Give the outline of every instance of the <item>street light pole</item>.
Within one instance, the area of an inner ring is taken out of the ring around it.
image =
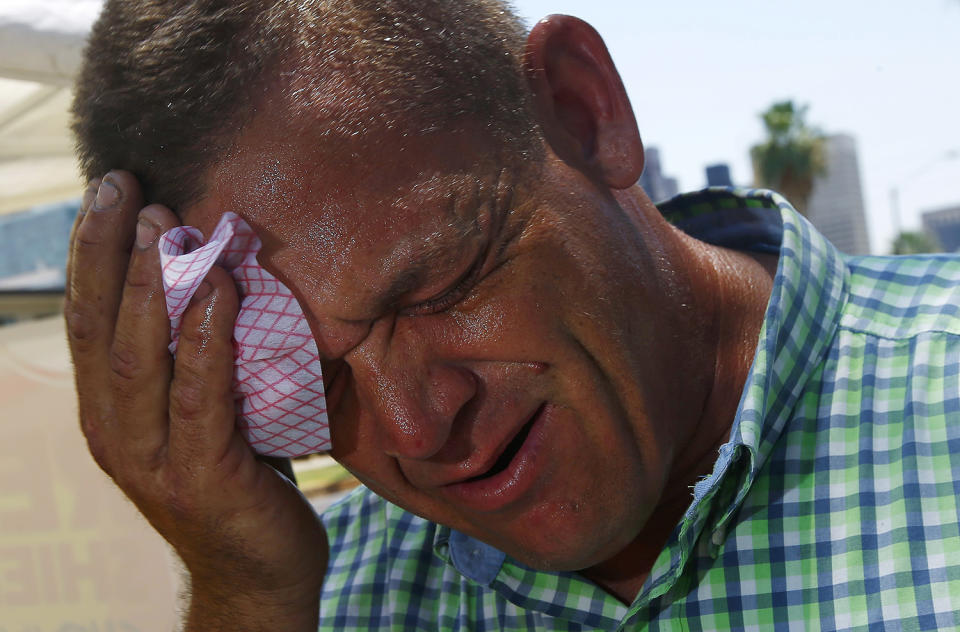
[[[935,159],[928,163],[922,168],[915,171],[902,179],[890,189],[890,205],[891,219],[894,230],[894,241],[898,238],[901,232],[900,192],[900,188],[914,179],[924,174],[940,164],[960,158],[960,149],[952,149],[947,151]]]
[[[892,225],[894,229],[893,233],[895,239],[899,236],[901,231],[899,201],[899,190],[897,185],[890,188],[890,201]]]

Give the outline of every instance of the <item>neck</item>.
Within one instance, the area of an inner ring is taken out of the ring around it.
[[[696,481],[712,473],[719,447],[727,441],[756,347],[776,268],[777,257],[764,255],[756,256],[710,246],[681,234],[693,267],[690,275],[692,290],[707,324],[697,343],[711,350],[713,375],[694,422],[686,426],[685,443],[677,449],[666,485],[651,518],[632,542],[615,556],[581,573],[625,604],[632,602],[646,580],[654,563],[692,501],[691,490]]]

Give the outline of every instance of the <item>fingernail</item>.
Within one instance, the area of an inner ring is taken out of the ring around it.
[[[99,180],[94,179],[89,182],[83,195],[81,207],[81,212],[85,212],[89,210],[95,199],[98,191]]]
[[[193,301],[199,302],[206,298],[212,291],[212,287],[208,281],[204,280],[194,294]]]
[[[159,234],[159,230],[157,226],[142,217],[138,221],[136,229],[136,244],[139,249],[144,250],[152,246]]]
[[[106,176],[101,183],[96,196],[93,209],[99,211],[108,210],[114,207],[118,202],[120,198],[119,190],[115,184]]]

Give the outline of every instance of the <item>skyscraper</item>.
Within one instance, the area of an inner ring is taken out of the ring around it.
[[[676,195],[679,190],[677,179],[672,177],[665,176],[662,171],[659,149],[655,147],[647,147],[645,151],[645,165],[644,170],[640,178],[639,183],[653,202],[660,202]]]
[[[707,181],[707,186],[732,186],[732,179],[728,165],[724,163],[720,163],[707,166],[705,170]]]
[[[945,252],[960,252],[960,203],[953,206],[922,213],[922,220],[924,231],[936,240],[938,246]]]
[[[826,137],[825,148],[828,169],[825,174],[816,178],[811,196],[808,203],[807,217],[838,249],[847,254],[870,254],[870,248],[865,215],[862,187],[855,139],[847,134],[836,134]]]

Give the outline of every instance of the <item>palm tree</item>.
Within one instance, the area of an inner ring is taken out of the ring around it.
[[[893,243],[892,250],[892,254],[901,255],[931,253],[942,252],[935,240],[923,232],[903,231],[896,238]]]
[[[827,168],[824,147],[824,136],[818,130],[807,125],[806,119],[807,106],[796,106],[792,100],[775,103],[761,115],[767,134],[766,141],[751,148],[751,152],[756,186],[777,190],[791,201],[798,211],[805,214],[815,177],[824,174]]]

